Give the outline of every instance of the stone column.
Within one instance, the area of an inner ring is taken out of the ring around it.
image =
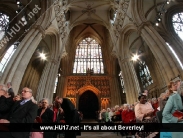
[[[42,34],[40,33],[38,29],[34,28],[33,29],[29,31],[29,32],[22,41],[13,55],[6,68],[1,78],[0,83],[4,84],[8,82],[8,81],[12,82],[13,87],[15,94],[17,94],[25,71],[30,60],[33,54],[37,47],[37,46],[40,42],[42,38]]]
[[[111,98],[111,107],[115,106],[116,105],[120,105],[121,104],[121,100],[119,88],[119,84],[118,86],[119,83],[116,77],[117,76],[113,76],[112,78],[111,76],[110,84]]]
[[[59,64],[57,63],[52,62],[54,61],[48,61],[48,62],[45,67],[42,74],[41,79],[40,79],[38,88],[37,93],[36,99],[39,101],[40,100],[43,98],[49,98],[50,100],[51,101],[52,101],[54,88],[55,86],[55,80],[57,76]]]
[[[161,71],[162,71],[163,77],[165,82],[163,83],[167,84],[170,80],[170,79],[176,77],[179,73],[182,77],[183,75],[183,73],[179,64],[170,50],[163,39],[156,31],[151,25],[146,24],[142,27],[141,31],[141,35],[149,47],[153,54],[156,60],[157,61]]]
[[[125,58],[127,59],[124,59],[119,62],[122,72],[122,73],[124,80],[124,84],[126,95],[126,100],[128,104],[132,104],[137,101],[138,101],[138,93],[140,92],[140,88],[137,76],[135,71],[134,66],[132,62],[129,58]]]

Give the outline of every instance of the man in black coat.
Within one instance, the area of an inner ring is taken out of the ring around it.
[[[22,91],[22,98],[23,100],[16,102],[11,109],[8,117],[6,118],[8,119],[0,119],[0,123],[10,123],[9,129],[11,130],[9,131],[17,129],[17,131],[20,129],[18,128],[25,129],[20,126],[25,125],[26,125],[26,123],[34,123],[34,121],[37,115],[38,106],[32,102],[31,98],[32,96],[32,90],[30,88],[25,87]],[[31,132],[24,132],[24,131],[22,132],[0,132],[0,138],[29,138],[29,133]],[[15,124],[11,125],[11,123],[19,123],[21,124],[17,124],[17,127],[15,127]],[[28,124],[27,125],[27,127],[31,127]],[[10,127],[14,126],[13,127],[13,128]]]
[[[14,102],[13,103],[13,98],[12,97],[8,95],[7,88],[5,85],[0,85],[0,119],[6,119],[9,112]]]
[[[60,103],[61,108],[60,106],[59,110],[62,112],[63,110],[65,117],[65,121],[67,124],[71,124],[76,123],[74,124],[79,124],[79,115],[77,110],[76,110],[74,105],[69,99],[65,98],[61,98],[57,97],[56,100],[56,102]],[[72,131],[69,131],[65,132],[65,138],[76,138],[76,132]]]

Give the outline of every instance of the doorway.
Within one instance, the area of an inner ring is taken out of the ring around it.
[[[89,90],[85,92],[80,96],[79,101],[79,112],[80,110],[83,114],[83,118],[86,119],[98,119],[96,118],[97,116],[97,111],[99,110],[99,106],[98,97],[91,91]]]

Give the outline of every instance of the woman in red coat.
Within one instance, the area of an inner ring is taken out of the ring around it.
[[[134,111],[133,111],[129,109],[129,105],[128,104],[124,104],[124,108],[122,112],[122,119],[123,123],[135,123],[136,122],[135,115]]]

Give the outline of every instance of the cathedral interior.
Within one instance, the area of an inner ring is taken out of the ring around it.
[[[171,79],[178,76],[183,77],[183,67],[182,63],[183,59],[183,25],[183,0],[0,0],[0,83],[5,84],[12,81],[12,86],[15,94],[20,93],[23,87],[27,86],[32,89],[34,98],[39,101],[43,98],[48,98],[52,100],[57,96],[66,97],[70,99],[78,110],[83,111],[85,115],[91,114],[95,111],[125,103],[131,104],[138,101],[138,94],[144,90],[149,90],[149,98],[157,97],[167,89],[167,85]]]

